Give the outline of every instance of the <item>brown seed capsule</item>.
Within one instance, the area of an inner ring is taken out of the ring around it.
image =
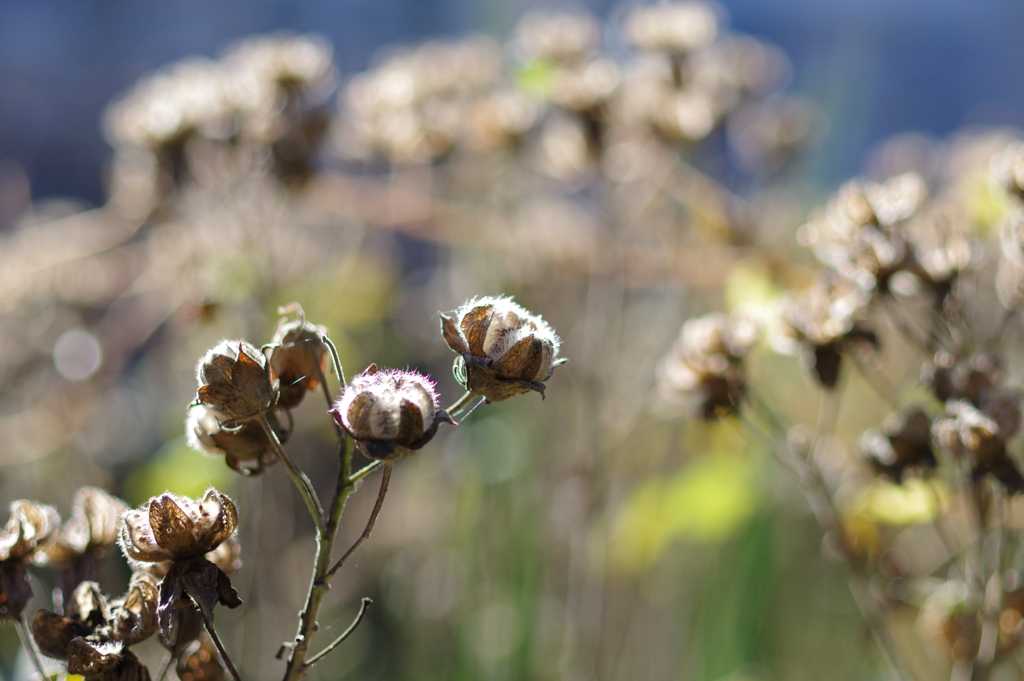
[[[73,638],[69,644],[67,660],[69,673],[83,676],[86,681],[150,681],[151,678],[147,670],[133,653],[118,642],[93,642],[85,638]]]
[[[560,341],[552,328],[539,316],[531,314],[508,297],[485,297],[470,300],[456,311],[441,315],[443,336],[448,344],[461,357],[456,361],[455,376],[465,388],[486,398],[488,402],[500,402],[512,396],[533,390],[544,394],[545,383],[551,376],[555,367],[566,360],[557,358]]]
[[[127,647],[153,636],[157,629],[157,607],[158,589],[156,581],[150,574],[134,573],[125,596],[111,602],[100,592],[98,584],[90,581],[84,582],[77,587],[69,600],[66,615],[59,615],[46,610],[38,611],[32,621],[32,634],[41,650],[49,656],[64,660],[69,659],[69,645],[73,639],[80,637],[93,644],[118,643]]]
[[[19,618],[33,594],[26,568],[27,563],[57,529],[60,521],[56,511],[52,507],[25,500],[17,500],[10,505],[10,518],[7,524],[0,532],[0,621]]]
[[[394,370],[380,370],[372,364],[365,372],[353,378],[330,412],[338,423],[360,444],[367,455],[380,460],[392,460],[409,457],[431,440],[441,422],[452,422],[447,414],[438,408],[438,398],[432,381],[417,372]]]
[[[281,320],[274,335],[269,363],[273,378],[279,382],[280,393],[277,404],[280,408],[291,409],[299,404],[307,392],[316,390],[320,383],[320,376],[327,371],[328,351],[322,339],[327,336],[326,328],[308,323],[301,317],[297,320]]]
[[[878,473],[889,477],[897,483],[901,482],[905,470],[909,467],[934,469],[938,464],[931,443],[931,420],[921,408],[915,406],[904,411],[888,421],[881,430],[872,430],[865,432],[860,441],[861,451]]]
[[[169,493],[151,499],[148,504],[124,514],[119,540],[122,550],[129,559],[144,562],[153,562],[169,560],[185,560],[201,556],[214,549],[234,533],[237,525],[237,511],[232,501],[225,495],[212,488],[198,501]]]
[[[197,401],[209,405],[221,412],[230,420],[223,425],[233,426],[258,416],[273,407],[276,402],[278,392],[263,354],[247,342],[235,340],[224,340],[205,354],[197,366],[197,377],[199,385]]]
[[[233,428],[225,427],[230,420],[226,415],[207,405],[197,404],[190,407],[186,420],[186,441],[195,450],[211,456],[224,456],[228,466],[246,476],[260,475],[277,461],[272,443],[261,425],[253,419]],[[288,440],[292,425],[288,412],[276,407],[267,412],[267,419],[282,444]]]
[[[739,316],[729,317],[723,314],[711,314],[686,321],[672,352],[662,361],[658,375],[661,392],[671,401],[693,397],[697,399],[697,416],[705,420],[714,420],[721,416],[737,414],[746,388],[742,359],[760,335],[760,327],[750,319]]]

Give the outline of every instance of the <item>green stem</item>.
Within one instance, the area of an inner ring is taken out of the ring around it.
[[[361,602],[361,606],[354,621],[342,634],[323,650],[312,657],[307,663],[310,667],[333,650],[350,636],[360,624],[368,608],[373,602],[370,598],[364,597]]]
[[[460,422],[470,415],[469,414],[479,406],[483,397],[472,391],[467,391],[454,403],[445,410],[452,418]],[[460,418],[456,419],[456,415],[466,409],[466,413]],[[474,404],[474,400],[478,401]]]
[[[335,493],[329,512],[324,532],[317,536],[316,552],[314,568],[305,603],[300,614],[298,628],[295,640],[289,646],[289,651],[284,681],[297,681],[307,673],[314,661],[306,661],[312,635],[317,629],[316,619],[322,602],[330,586],[327,574],[330,567],[331,555],[341,518],[348,498],[356,486],[350,474],[352,462],[352,450],[348,445],[347,437],[341,436],[339,440],[339,456],[340,462]]]

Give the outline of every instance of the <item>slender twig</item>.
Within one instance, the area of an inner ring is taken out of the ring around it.
[[[349,476],[349,480],[351,483],[355,483],[363,479],[383,465],[383,461],[375,460],[358,471]]]
[[[234,680],[235,681],[241,681],[239,674],[222,643],[211,621],[206,616],[203,612],[203,618],[206,629],[218,650],[222,661]]]
[[[326,528],[324,523],[322,507],[309,480],[295,465],[288,456],[280,442],[277,435],[267,420],[265,414],[261,414],[257,419],[273,445],[277,457],[284,465],[297,488],[317,526],[318,533],[321,537],[326,536]]]
[[[40,674],[40,678],[44,680],[47,678],[40,654],[35,645],[35,642],[30,633],[23,613],[16,619],[16,627],[23,646],[36,670]]]
[[[467,391],[454,403],[445,410],[451,417],[461,422],[464,419],[483,402],[484,398],[473,391]],[[464,411],[461,418],[457,416]]]
[[[380,512],[386,494],[394,463],[391,460],[384,463],[380,489],[379,488],[378,496],[367,523],[362,534],[327,573],[326,578],[329,579],[334,575],[355,552],[370,535],[376,520]]]
[[[348,446],[348,439],[343,430],[338,440],[339,458],[339,467],[334,496],[332,500],[324,534],[317,536],[316,553],[312,577],[303,608],[300,614],[297,632],[294,641],[286,644],[281,648],[289,650],[285,675],[285,681],[298,681],[309,669],[306,659],[312,634],[317,630],[317,616],[322,601],[330,587],[327,572],[330,566],[331,555],[342,515],[348,498],[357,486],[350,474],[352,462],[352,448]],[[336,365],[340,372],[340,364]]]
[[[328,336],[325,335],[321,337],[321,341],[327,346],[330,352],[335,371],[339,378],[340,383],[343,390],[347,387],[347,385],[343,369],[338,352],[335,346]]]
[[[156,681],[164,681],[174,660],[174,655],[169,651],[161,664],[160,671],[156,677]]]
[[[370,598],[364,597],[355,619],[349,627],[337,638],[323,650],[309,659],[305,666],[310,667],[332,651],[343,642],[354,632],[361,622],[368,608],[373,602]]]

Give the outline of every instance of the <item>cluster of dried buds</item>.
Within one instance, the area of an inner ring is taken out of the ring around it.
[[[449,43],[431,42],[390,56],[374,69],[354,78],[342,95],[338,138],[343,152],[362,159],[378,155],[398,164],[422,164],[445,157],[453,151],[486,152],[502,149],[514,151],[530,168],[568,182],[586,177],[609,145],[621,140],[660,141],[674,147],[701,142],[721,123],[728,122],[728,138],[749,170],[776,170],[815,137],[821,115],[812,104],[778,94],[788,72],[788,61],[777,48],[723,30],[721,9],[708,1],[691,0],[631,9],[624,21],[625,38],[638,52],[624,64],[602,49],[602,26],[593,16],[580,11],[531,10],[515,29],[510,52],[519,59],[512,74],[503,73],[500,48],[490,39],[473,38]]]
[[[74,495],[71,516],[62,524],[54,508],[22,499],[11,504],[11,517],[0,535],[0,620],[24,621],[24,609],[33,595],[26,567],[31,563],[58,571],[58,588],[54,593],[55,610],[39,609],[31,620],[31,635],[41,653],[66,663],[69,674],[78,674],[88,681],[149,681],[149,672],[130,648],[161,630],[161,642],[178,657],[199,638],[204,620],[211,621],[215,601],[236,607],[241,603],[226,574],[238,565],[238,545],[233,536],[237,517],[231,500],[212,489],[199,501],[167,494],[153,499],[142,509],[130,512],[122,501],[97,488],[84,487]],[[135,570],[124,596],[110,600],[99,588],[99,558],[117,541]],[[211,672],[222,663],[217,658],[210,661]],[[198,626],[187,626],[198,618]]]
[[[186,434],[189,444],[198,451],[216,456],[223,456],[231,468],[245,475],[259,475],[275,462],[277,448],[271,437],[281,444],[287,440],[292,430],[290,411],[298,406],[306,394],[319,388],[329,361],[325,328],[308,323],[300,312],[297,320],[282,318],[277,327],[267,355],[245,341],[226,339],[210,350],[197,365],[198,394],[196,402],[190,407],[186,423]]]
[[[132,91],[107,109],[105,124],[107,138],[117,151],[113,171],[113,201],[119,208],[142,216],[172,196],[194,165],[206,144],[239,155],[248,152],[243,165],[250,170],[261,170],[260,163],[270,162],[265,170],[286,181],[305,179],[311,171],[310,156],[327,129],[327,118],[323,106],[335,85],[331,46],[316,37],[279,35],[248,38],[229,49],[220,61],[198,58],[185,60],[141,80]]]

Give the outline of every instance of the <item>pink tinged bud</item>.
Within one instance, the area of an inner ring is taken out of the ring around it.
[[[432,382],[426,377],[413,371],[381,370],[372,364],[364,373],[354,377],[337,401],[331,413],[337,421],[363,448],[367,455],[382,460],[391,460],[408,457],[432,439],[440,422],[450,421],[448,414],[438,409],[438,398]]]

